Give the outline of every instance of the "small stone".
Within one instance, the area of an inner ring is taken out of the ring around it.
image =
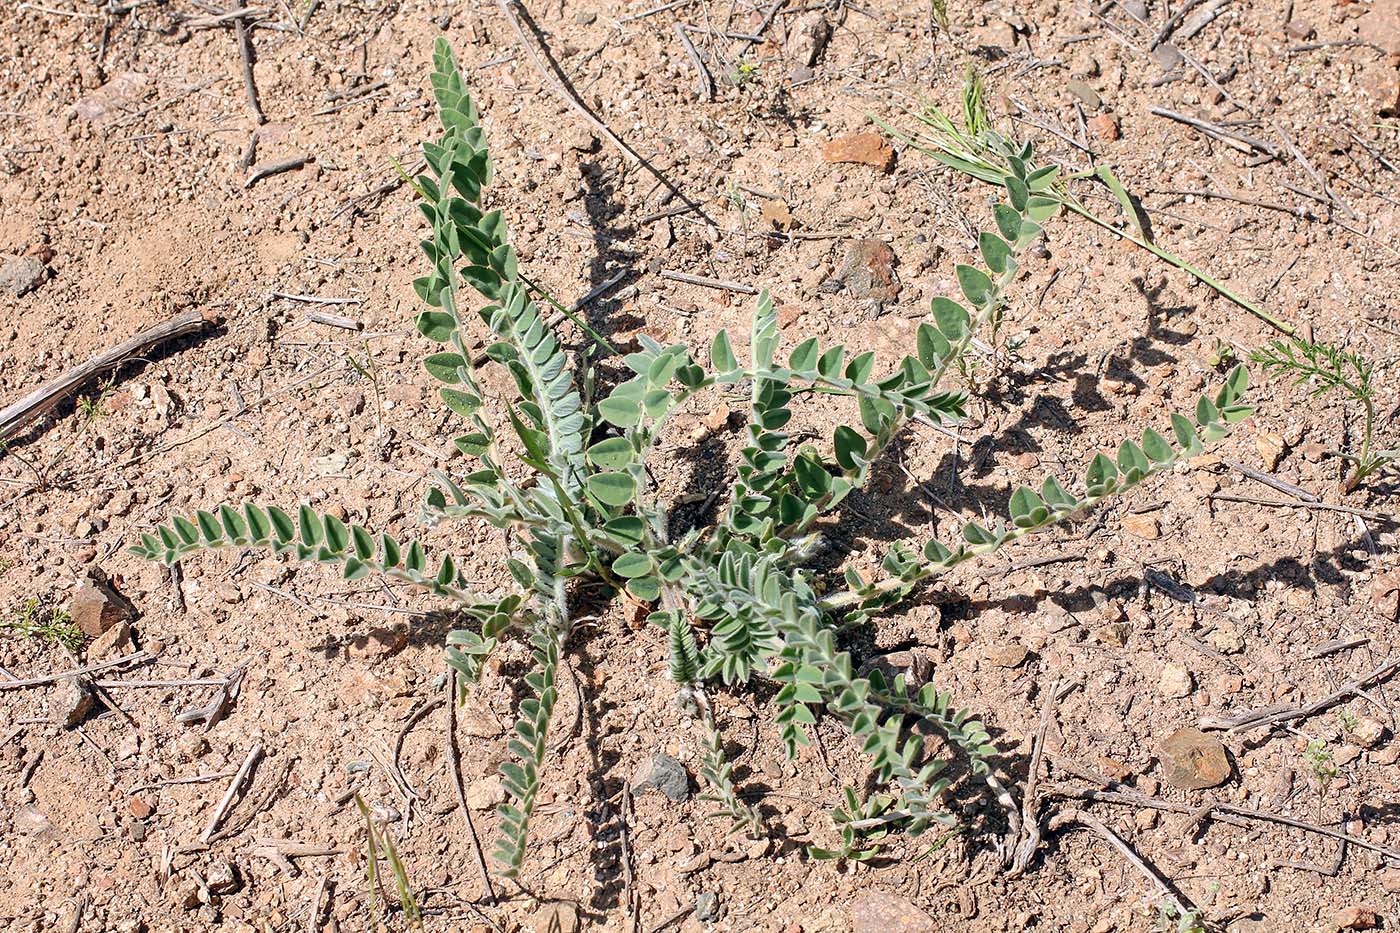
[[[1380,618],[1388,622],[1400,622],[1400,569],[1395,569],[1379,575],[1373,580],[1370,590],[1371,600]]]
[[[132,797],[128,803],[128,810],[132,817],[138,820],[144,820],[149,818],[154,812],[154,806],[144,797],[138,795]]]
[[[654,752],[650,757],[641,763],[633,774],[631,782],[633,788],[639,791],[654,790],[677,802],[684,802],[690,797],[689,778],[684,767],[674,758],[662,752]]]
[[[1205,639],[1208,644],[1225,654],[1234,654],[1241,653],[1245,647],[1244,639],[1233,627],[1222,627],[1214,630],[1207,635]]]
[[[342,473],[348,466],[348,456],[338,452],[313,459],[310,464],[312,475],[319,477]]]
[[[368,633],[356,636],[349,642],[351,656],[373,660],[390,657],[403,649],[407,643],[407,629],[399,626],[384,626],[373,629]]]
[[[80,724],[91,712],[94,706],[94,698],[87,681],[77,676],[71,676],[60,679],[57,684],[50,703],[51,718],[53,722],[66,728],[73,728]]]
[[[1348,738],[1357,745],[1364,748],[1373,748],[1380,744],[1386,733],[1386,728],[1384,724],[1370,717],[1361,717],[1348,732]]]
[[[477,811],[490,811],[507,799],[503,783],[499,776],[492,775],[473,782],[465,789],[464,795],[467,803],[470,808]]]
[[[1379,916],[1376,911],[1368,907],[1358,905],[1345,908],[1336,913],[1334,921],[1338,929],[1345,930],[1360,930],[1377,928],[1380,921]]]
[[[789,208],[785,202],[776,200],[765,200],[761,208],[760,213],[761,221],[774,231],[787,231],[793,228],[794,221]]]
[[[1400,868],[1387,868],[1380,873],[1380,882],[1382,889],[1391,894],[1400,894]]]
[[[731,411],[727,405],[720,404],[710,410],[703,418],[703,425],[711,432],[718,432],[724,429],[727,425],[731,415]]]
[[[1166,42],[1159,45],[1152,51],[1151,56],[1154,62],[1164,71],[1170,71],[1184,64],[1184,57],[1178,48],[1170,42]]]
[[[835,284],[837,289],[846,288],[852,291],[857,297],[884,300],[895,300],[903,289],[895,270],[898,260],[890,245],[878,239],[857,239],[849,243],[842,265],[830,282]]]
[[[1119,783],[1125,783],[1131,775],[1131,771],[1125,763],[1105,756],[1099,756],[1096,760],[1099,771],[1104,775]]]
[[[26,255],[22,256],[5,256],[0,259],[0,291],[4,291],[17,298],[21,297],[38,286],[42,282],[48,271],[46,265],[36,256]]]
[[[1185,790],[1198,790],[1218,786],[1230,777],[1231,767],[1223,744],[1217,739],[1197,729],[1188,727],[1176,730],[1162,742],[1159,750],[1165,779],[1173,786]]]
[[[1161,538],[1161,526],[1157,519],[1152,515],[1129,514],[1122,517],[1121,526],[1124,531],[1137,537],[1147,540],[1155,540]]]
[[[1101,104],[1100,96],[1090,85],[1078,79],[1072,78],[1067,81],[1066,87],[1069,92],[1086,106],[1097,110]]]
[[[1313,37],[1317,33],[1312,25],[1307,21],[1296,19],[1290,19],[1285,27],[1285,34],[1290,38],[1302,41]]]
[[[228,860],[220,859],[210,865],[205,877],[206,884],[211,894],[221,896],[234,893],[240,889],[242,885],[240,876],[236,866]]]
[[[797,18],[789,29],[786,42],[787,50],[792,60],[802,67],[810,68],[818,64],[824,53],[832,35],[832,27],[821,10],[813,10]]]
[[[827,162],[835,164],[850,163],[867,165],[883,172],[888,172],[893,169],[895,161],[895,151],[888,141],[878,133],[870,132],[862,132],[835,137],[823,146],[823,156]]]
[[[596,22],[597,17],[596,13],[589,11],[581,11],[575,15],[574,20],[577,25],[585,26],[589,26]]]
[[[186,879],[171,889],[173,901],[184,910],[192,912],[198,910],[205,902],[205,897],[203,889],[191,879]]]
[[[1121,133],[1118,121],[1112,114],[1103,113],[1090,118],[1086,122],[1090,133],[1097,139],[1104,142],[1112,142],[1120,139]]]
[[[134,608],[128,600],[115,591],[104,572],[96,567],[91,567],[83,576],[74,589],[70,602],[69,613],[73,621],[85,635],[96,638],[120,622],[129,622],[134,616]]]
[[[1283,439],[1279,434],[1272,432],[1266,432],[1256,436],[1255,442],[1256,448],[1265,471],[1271,471],[1275,469],[1287,451],[1287,447]]]
[[[1026,661],[1029,654],[1028,648],[1022,643],[1013,641],[1005,644],[991,646],[986,650],[985,657],[988,663],[1000,668],[1011,669],[1018,667]]]
[[[181,735],[175,742],[175,748],[177,756],[182,762],[192,762],[201,757],[209,751],[209,745],[204,736],[196,732],[188,732]]]
[[[130,643],[130,625],[125,621],[121,621],[93,640],[87,649],[87,657],[91,660],[103,660],[122,652]]]
[[[712,892],[704,892],[697,895],[694,910],[695,918],[703,923],[712,922],[720,918],[720,909],[719,894]]]
[[[1182,665],[1174,663],[1168,663],[1163,666],[1159,680],[1159,691],[1165,696],[1173,698],[1182,698],[1190,695],[1194,686],[1194,678],[1188,669]]]
[[[689,875],[709,868],[713,863],[713,857],[707,850],[681,860],[676,865],[676,871],[682,875]]]
[[[580,926],[577,910],[571,903],[558,902],[549,905],[538,911],[534,917],[533,926],[534,933],[578,933]]]
[[[1101,643],[1113,647],[1125,647],[1132,630],[1131,625],[1125,622],[1119,622],[1102,626],[1094,630],[1094,637]]]
[[[45,814],[33,805],[23,805],[17,809],[13,818],[14,830],[23,835],[37,836],[48,832],[51,827],[50,821]]]
[[[1100,384],[1104,391],[1113,396],[1122,397],[1136,396],[1139,392],[1139,386],[1131,379],[1109,375],[1102,378]]]
[[[851,925],[853,933],[934,933],[937,928],[932,918],[904,897],[879,891],[865,891],[856,896],[851,908]]]

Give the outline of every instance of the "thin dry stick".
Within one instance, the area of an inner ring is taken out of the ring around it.
[[[1023,873],[1028,866],[1042,840],[1038,817],[1039,805],[1037,794],[1040,767],[1042,762],[1045,743],[1054,714],[1055,705],[1059,698],[1060,683],[1057,679],[1048,690],[1042,708],[1033,747],[1027,782],[1023,795],[1022,808],[1022,832],[1013,852],[1010,876],[1015,877]]]
[[[1055,791],[1064,797],[1153,809],[1209,818],[1220,818],[1235,825],[1247,825],[1249,821],[1274,823],[1332,838],[1382,855],[1400,864],[1400,850],[1375,843],[1339,830],[1275,813],[1255,810],[1212,801],[1204,809],[1135,793],[1100,790],[1089,788],[1059,788]]]
[[[1195,912],[1196,908],[1182,897],[1172,883],[1157,869],[1144,860],[1127,842],[1097,819],[1081,811],[1076,810],[1065,813],[1064,818],[1088,828],[1102,837],[1142,874],[1155,884],[1164,898],[1170,901],[1178,911],[1178,916],[1187,916]]]
[[[529,38],[514,9],[519,0],[498,0],[499,6],[512,26],[520,42],[534,66],[557,96],[561,97],[565,103],[624,154],[631,163],[638,164],[645,161],[617,136],[567,89],[546,66],[534,44]]]
[[[1224,459],[1223,463],[1245,476],[1276,490],[1295,497],[1306,502],[1319,502],[1318,497],[1303,488],[1279,479],[1232,460]]]
[[[102,671],[130,664],[136,664],[154,660],[155,656],[148,651],[140,651],[127,656],[74,669],[26,679],[0,681],[0,691],[47,685],[69,677]]]
[[[450,773],[460,809],[480,873],[485,902],[488,906],[496,904],[496,896],[477,832],[466,801],[460,762],[460,753],[456,737],[457,674],[454,670],[448,681],[447,707],[448,711],[447,741]]]
[[[327,305],[346,305],[363,303],[363,299],[354,297],[324,297],[312,295],[287,293],[277,291],[269,292],[269,298],[287,300],[304,303]]]
[[[264,752],[261,744],[255,744],[249,752],[212,815],[209,823],[198,839],[203,844],[208,844],[229,810],[237,793],[246,781],[249,774]]]
[[[1149,113],[1185,124],[1231,147],[1247,153],[1256,150],[1276,158],[1280,155],[1278,148],[1269,142],[1231,130],[1225,127],[1162,108],[1151,107]]]
[[[1223,493],[1214,493],[1209,496],[1211,500],[1229,501],[1278,508],[1296,508],[1300,509],[1329,511],[1358,516],[1373,521],[1392,523],[1400,522],[1400,518],[1394,515],[1370,511],[1347,506],[1320,502],[1292,501],[1294,502],[1270,500],[1246,496],[1240,496]]]
[[[72,369],[0,411],[0,441],[7,440],[25,425],[37,418],[96,375],[114,368],[165,342],[200,331],[214,321],[199,311],[186,311],[164,322],[141,331],[123,343],[92,358],[86,363]]]
[[[238,17],[233,20],[236,39],[238,44],[241,62],[243,83],[248,104],[258,124],[266,124],[268,120],[261,107],[253,71],[255,57],[251,34],[244,17]]]
[[[687,24],[677,22],[675,26],[675,31],[681,42],[697,74],[697,94],[702,101],[708,102],[713,100],[714,94],[714,86],[708,70],[693,43],[687,33]]]
[[[1330,695],[1307,704],[1292,704],[1255,710],[1247,710],[1232,717],[1202,717],[1199,721],[1200,728],[1238,732],[1307,718],[1324,711],[1390,678],[1400,669],[1400,657],[1388,661],[1360,679],[1352,681]]]
[[[663,269],[658,274],[663,278],[688,284],[730,291],[748,295],[758,294],[758,289],[741,283]]]
[[[259,181],[274,175],[301,168],[311,160],[311,156],[298,156],[269,163],[255,168],[243,185],[245,190],[251,187]]]

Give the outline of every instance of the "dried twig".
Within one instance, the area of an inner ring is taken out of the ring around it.
[[[327,326],[353,331],[359,331],[363,329],[363,325],[354,319],[317,310],[313,310],[306,313],[305,317],[310,321]]]
[[[1363,677],[1350,682],[1331,694],[1306,704],[1281,704],[1254,710],[1246,710],[1232,717],[1202,717],[1199,721],[1200,728],[1205,729],[1238,732],[1307,718],[1324,711],[1359,694],[1363,691],[1388,679],[1400,670],[1400,658],[1394,658],[1386,662]]]
[[[1357,516],[1373,521],[1395,524],[1400,522],[1400,518],[1394,515],[1370,511],[1347,506],[1320,502],[1269,500],[1246,496],[1240,496],[1223,493],[1213,493],[1208,498],[1215,500],[1236,502],[1275,508],[1295,508],[1299,509],[1329,511]]]
[[[71,393],[100,373],[113,369],[163,343],[200,331],[214,321],[199,311],[186,311],[164,322],[141,331],[119,345],[96,356],[37,389],[0,412],[0,442],[9,439],[20,429],[56,405]]]
[[[311,160],[311,156],[299,156],[268,163],[255,167],[243,186],[245,190],[250,188],[259,181],[271,176],[301,168]]]
[[[1223,463],[1248,478],[1306,502],[1315,503],[1319,501],[1317,496],[1300,487],[1232,460],[1224,459]]]
[[[207,845],[219,827],[232,805],[234,798],[245,783],[251,771],[263,755],[263,745],[255,744],[250,750],[212,815],[209,823],[199,837],[200,842]]]
[[[1153,809],[1196,816],[1205,810],[1203,818],[1217,819],[1235,825],[1247,825],[1251,822],[1267,822],[1294,828],[1335,839],[1380,854],[1400,864],[1400,849],[1374,843],[1342,831],[1279,814],[1251,809],[1218,802],[1211,802],[1204,808],[1168,801],[1134,792],[1057,787],[1054,792],[1063,797]]]
[[[714,86],[709,72],[697,50],[687,34],[688,25],[677,22],[675,26],[675,30],[697,75],[697,93],[700,100],[707,102],[712,101],[714,96]]]
[[[1244,152],[1258,151],[1276,158],[1280,155],[1280,150],[1271,143],[1233,130],[1223,126],[1205,121],[1159,107],[1151,107],[1149,113],[1185,124],[1227,145]]]
[[[735,292],[748,295],[758,294],[758,289],[745,284],[663,269],[658,274],[663,278],[688,284]]]
[[[155,655],[144,650],[123,657],[93,664],[67,671],[57,672],[33,678],[10,680],[0,680],[0,691],[18,689],[51,684],[69,677],[102,671],[128,665],[146,663],[155,659]]]
[[[488,906],[496,903],[496,896],[479,838],[466,800],[460,762],[460,753],[456,737],[456,709],[458,686],[456,671],[448,678],[447,693],[448,726],[447,731],[447,750],[449,761],[449,770],[460,809],[479,871],[484,894],[483,899]]]
[[[247,102],[258,124],[266,124],[268,120],[261,107],[253,70],[255,58],[251,34],[243,16],[232,19],[241,60],[242,76]]]
[[[1180,893],[1174,884],[1154,866],[1141,857],[1131,845],[1099,820],[1080,810],[1072,810],[1061,814],[1057,819],[1082,825],[1102,837],[1142,874],[1156,886],[1163,897],[1174,905],[1179,916],[1189,916],[1196,912],[1196,908]]]

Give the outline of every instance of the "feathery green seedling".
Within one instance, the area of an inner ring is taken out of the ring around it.
[[[62,647],[74,652],[81,648],[84,640],[83,634],[66,611],[52,609],[42,604],[39,599],[30,597],[12,619],[0,620],[0,628],[17,636],[31,639],[47,644]]]
[[[418,330],[442,347],[423,361],[445,405],[465,426],[453,442],[473,466],[466,474],[436,473],[422,512],[429,525],[482,521],[509,531],[515,548],[505,559],[514,585],[504,593],[477,594],[456,558],[429,559],[423,546],[303,507],[293,512],[246,503],[180,517],[143,535],[135,553],[169,563],[210,547],[259,548],[337,567],[348,581],[376,572],[452,601],[472,624],[448,635],[447,661],[467,690],[502,638],[527,643],[533,660],[501,775],[509,800],[498,808],[500,840],[494,852],[505,876],[518,877],[549,752],[548,734],[577,616],[581,582],[657,606],[648,618],[664,633],[679,701],[702,725],[702,772],[718,811],[748,833],[761,832],[761,819],[739,794],[712,708],[710,692],[767,680],[779,686],[770,709],[787,756],[795,758],[821,716],[847,729],[871,765],[869,797],[850,789],[832,815],[842,841],[835,857],[861,858],[873,836],[957,825],[942,800],[953,781],[948,760],[928,754],[927,733],[941,734],[981,790],[1010,812],[1015,804],[993,770],[994,747],[984,725],[934,685],[860,672],[843,633],[899,605],[922,584],[1044,527],[1070,519],[1198,453],[1248,414],[1245,370],[1235,369],[1215,396],[1200,398],[1192,415],[1172,415],[1169,439],[1153,429],[1092,460],[1077,491],[1052,477],[1012,494],[1005,519],[964,525],[957,542],[892,545],[873,579],[849,565],[834,575],[812,565],[827,548],[825,525],[914,419],[949,424],[965,415],[966,394],[944,386],[981,329],[1001,313],[1021,258],[1059,202],[1039,195],[1045,176],[1028,173],[1029,147],[1016,155],[990,230],[980,235],[981,264],[956,266],[961,298],[937,297],[917,330],[915,352],[883,370],[873,356],[806,338],[781,357],[777,311],[766,292],[758,298],[744,355],[721,330],[704,353],[642,336],[623,360],[631,376],[609,388],[597,385],[599,373],[570,359],[534,285],[520,272],[505,218],[483,202],[493,172],[484,132],[448,44],[438,40],[432,78],[444,135],[423,146],[427,172],[412,181],[430,230],[422,242],[431,271],[413,284],[428,308],[417,319]],[[702,392],[748,391],[748,421],[726,510],[713,525],[678,529],[650,474],[672,418]],[[858,415],[823,444],[793,449],[785,427],[810,391],[843,398]],[[505,399],[486,389],[472,349],[484,331],[486,363],[511,377]]]
[[[1375,391],[1372,382],[1375,366],[1360,355],[1332,345],[1294,338],[1287,341],[1275,341],[1253,353],[1250,358],[1273,374],[1294,376],[1295,385],[1312,382],[1314,397],[1338,390],[1362,406],[1364,414],[1363,437],[1360,450],[1354,454],[1337,450],[1331,453],[1353,463],[1353,467],[1344,481],[1343,488],[1348,492],[1354,490],[1368,477],[1400,459],[1400,449],[1375,449]]]
[[[909,134],[892,127],[872,115],[871,119],[893,137],[956,170],[989,184],[1004,188],[1008,178],[1019,175],[1031,181],[1031,190],[1039,197],[1071,211],[1182,270],[1285,334],[1293,335],[1294,328],[1198,268],[1157,245],[1150,238],[1125,187],[1106,164],[1084,172],[1066,173],[1057,164],[1038,166],[1031,160],[1029,147],[1011,141],[993,129],[987,117],[980,75],[970,67],[963,89],[964,120],[961,128],[935,105],[927,104],[909,114],[923,126]],[[1069,181],[1096,180],[1108,188],[1132,226],[1126,230],[1094,213],[1068,188]]]

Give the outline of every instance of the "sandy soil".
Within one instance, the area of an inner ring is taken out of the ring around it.
[[[432,929],[1005,930],[1157,930],[1162,891],[1074,814],[1081,809],[1123,839],[1211,920],[1234,930],[1306,930],[1400,923],[1400,872],[1382,854],[1400,847],[1393,685],[1383,683],[1286,727],[1222,734],[1231,774],[1212,790],[1182,790],[1164,779],[1162,741],[1177,729],[1253,707],[1323,698],[1395,657],[1396,544],[1394,472],[1343,495],[1344,463],[1325,452],[1359,443],[1359,409],[1278,380],[1257,391],[1261,411],[1217,452],[1063,528],[947,579],[917,605],[855,637],[860,658],[919,664],[990,724],[1017,801],[1043,721],[1042,790],[1113,786],[1168,802],[1182,812],[1041,796],[1046,843],[1027,874],[1008,878],[991,846],[1000,816],[971,802],[963,835],[892,838],[870,866],[812,862],[803,849],[835,841],[825,808],[862,777],[858,752],[832,723],[795,763],[785,763],[763,692],[721,693],[717,704],[742,789],[760,804],[772,834],[760,843],[727,838],[704,800],[637,794],[623,841],[624,783],[658,750],[684,763],[699,794],[697,729],[672,703],[663,637],[617,608],[580,630],[556,726],[567,739],[552,759],[522,883],[487,905],[447,768],[443,626],[419,595],[231,552],[187,561],[177,578],[123,550],[155,522],[214,502],[309,503],[386,530],[412,530],[428,468],[453,468],[448,418],[418,362],[428,346],[412,327],[422,219],[394,170],[437,125],[426,83],[433,37],[451,37],[481,106],[499,171],[490,200],[508,214],[529,272],[566,300],[613,282],[587,309],[593,324],[620,342],[641,332],[703,348],[719,326],[745,333],[751,298],[662,278],[672,270],[773,289],[790,346],[813,333],[896,359],[989,218],[989,190],[900,145],[892,171],[826,161],[822,146],[921,96],[953,105],[967,62],[984,70],[997,123],[1068,165],[1109,164],[1141,201],[1158,241],[1285,319],[1374,360],[1382,440],[1397,444],[1400,10],[1394,0],[1194,3],[1167,45],[1148,51],[1169,14],[1163,4],[951,3],[952,34],[931,35],[928,6],[891,0],[866,7],[694,3],[624,22],[649,7],[583,3],[529,9],[559,68],[598,116],[702,211],[690,211],[561,103],[495,4],[268,4],[251,20],[261,127],[246,100],[236,34],[221,9],[188,0],[73,7],[53,1],[0,11],[0,264],[33,256],[42,278],[21,296],[0,291],[0,405],[170,315],[197,309],[219,323],[148,356],[16,436],[0,458],[0,620],[65,610],[87,569],[101,567],[138,611],[119,656],[144,649],[155,661],[97,675],[112,683],[76,726],[63,687],[0,689],[0,922],[15,930],[367,930],[375,922],[357,790],[395,841]],[[957,433],[910,432],[836,534],[873,568],[891,540],[950,534],[959,519],[1003,512],[1010,489],[1054,471],[1063,476],[1219,380],[1221,348],[1240,356],[1278,335],[1214,291],[1077,217],[1056,218],[1010,303],[1006,332],[1016,347]],[[509,646],[457,717],[467,795],[484,839],[524,650]],[[682,417],[660,479],[679,497],[727,485],[739,432],[711,398]],[[0,668],[20,679],[101,661],[102,644],[79,649],[0,631]],[[468,525],[426,536],[465,556],[484,590],[505,581],[500,534]],[[241,692],[212,729],[175,721],[220,688],[116,683],[220,678],[242,669]],[[898,284],[834,280],[868,239],[892,248]],[[1231,468],[1236,461],[1363,515],[1235,501],[1288,498]],[[264,758],[210,842],[200,842],[232,775],[259,744]],[[1154,106],[1224,124],[1275,151],[1230,145],[1150,112]],[[696,74],[674,30],[687,22],[716,84],[714,101],[697,100]],[[1211,801],[1289,817],[1314,829],[1208,814]],[[802,37],[818,18],[833,27],[829,47],[808,68]],[[292,158],[305,164],[247,185],[251,170]],[[309,310],[349,316],[358,332],[309,321]],[[1119,209],[1102,189],[1086,203],[1121,224]],[[811,408],[798,426],[822,428],[828,414]],[[1339,848],[1318,826],[1362,840]],[[1225,192],[1266,206],[1178,192]]]

